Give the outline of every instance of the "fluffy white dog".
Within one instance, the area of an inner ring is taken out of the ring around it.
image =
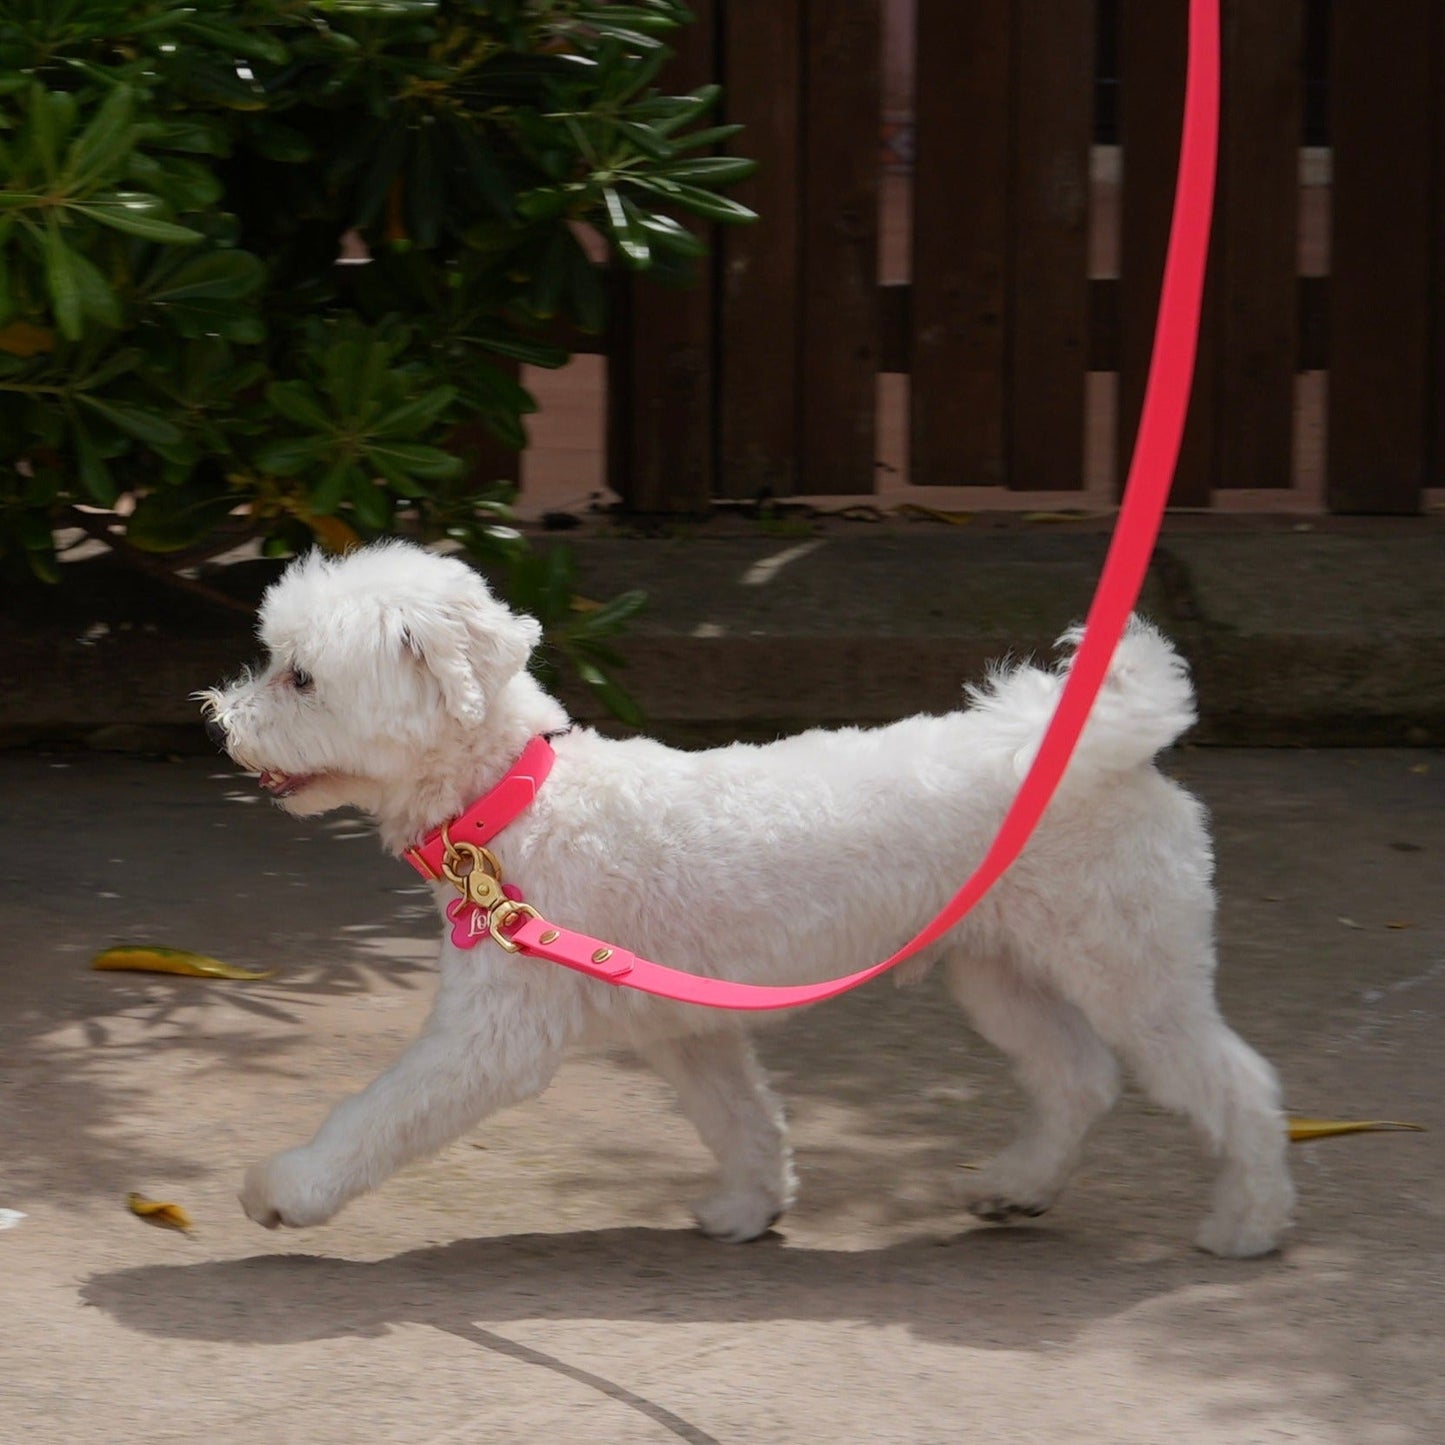
[[[507,874],[545,918],[692,972],[758,983],[816,982],[884,957],[936,913],[982,856],[1038,743],[1063,675],[1022,666],[995,675],[960,712],[689,754],[643,739],[615,741],[576,726],[556,741],[556,765],[534,803],[491,844]],[[1065,782],[1025,854],[977,908],[910,972],[936,964],[977,1030],[1010,1057],[1033,1106],[1019,1139],[969,1182],[968,1209],[993,1222],[1044,1213],[1076,1166],[1087,1131],[1117,1098],[1116,1050],[1155,1101],[1190,1116],[1221,1166],[1197,1244],[1222,1256],[1255,1256],[1274,1248],[1292,1210],[1285,1127],[1273,1070],[1223,1022],[1214,999],[1212,856],[1202,805],[1156,770],[1151,759],[1194,721],[1186,667],[1161,635],[1136,622],[1123,642]],[[525,670],[540,626],[506,609],[464,562],[392,542],[336,560],[313,555],[294,563],[263,599],[260,634],[271,655],[263,671],[201,697],[231,756],[296,816],[356,806],[377,820],[385,847],[398,854],[493,787],[532,738],[568,727],[564,711]],[[745,1015],[666,1002],[487,944],[462,952],[447,940],[441,946],[439,995],[424,1033],[388,1072],[336,1108],[311,1141],[250,1169],[240,1199],[248,1216],[263,1225],[314,1226],[409,1162],[436,1150],[489,1114],[542,1092],[569,1046],[615,1042],[636,1048],[670,1083],[720,1168],[719,1187],[695,1207],[703,1231],[730,1242],[760,1236],[792,1202],[794,1181],[781,1111],[754,1056]],[[456,894],[437,884],[439,907]]]

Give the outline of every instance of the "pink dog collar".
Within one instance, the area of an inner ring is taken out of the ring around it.
[[[450,849],[460,842],[483,847],[520,815],[533,801],[555,762],[555,753],[548,738],[540,736],[533,739],[499,783],[457,818],[433,831],[420,843],[405,850],[404,857],[428,881],[444,881],[443,866]]]

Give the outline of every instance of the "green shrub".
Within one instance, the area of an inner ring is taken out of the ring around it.
[[[557,367],[568,355],[544,334],[555,317],[594,332],[604,324],[608,288],[583,246],[583,227],[594,228],[617,263],[680,279],[704,248],[678,214],[731,222],[751,215],[715,189],[749,173],[751,162],[708,153],[738,128],[701,126],[716,90],[669,96],[653,85],[669,54],[662,39],[690,18],[678,0],[313,0],[9,0],[0,26],[0,568],[56,579],[56,528],[77,527],[154,572],[259,534],[271,555],[396,530],[451,535],[480,562],[513,566],[518,583],[557,613],[568,563],[524,562],[525,542],[506,524],[506,490],[478,484],[459,429],[478,421],[506,444],[521,448],[532,400],[516,379],[515,362]],[[590,674],[607,660],[585,622],[573,616],[545,618]],[[366,264],[337,264],[347,238]]]

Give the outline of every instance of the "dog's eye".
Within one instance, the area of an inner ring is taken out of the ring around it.
[[[303,669],[295,668],[292,672],[291,677],[292,683],[296,690],[304,692],[310,690],[313,684],[313,677]]]

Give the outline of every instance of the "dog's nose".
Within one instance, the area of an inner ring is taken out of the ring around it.
[[[227,743],[227,733],[225,727],[216,718],[212,717],[205,720],[205,730],[208,737],[218,748],[224,751]]]

